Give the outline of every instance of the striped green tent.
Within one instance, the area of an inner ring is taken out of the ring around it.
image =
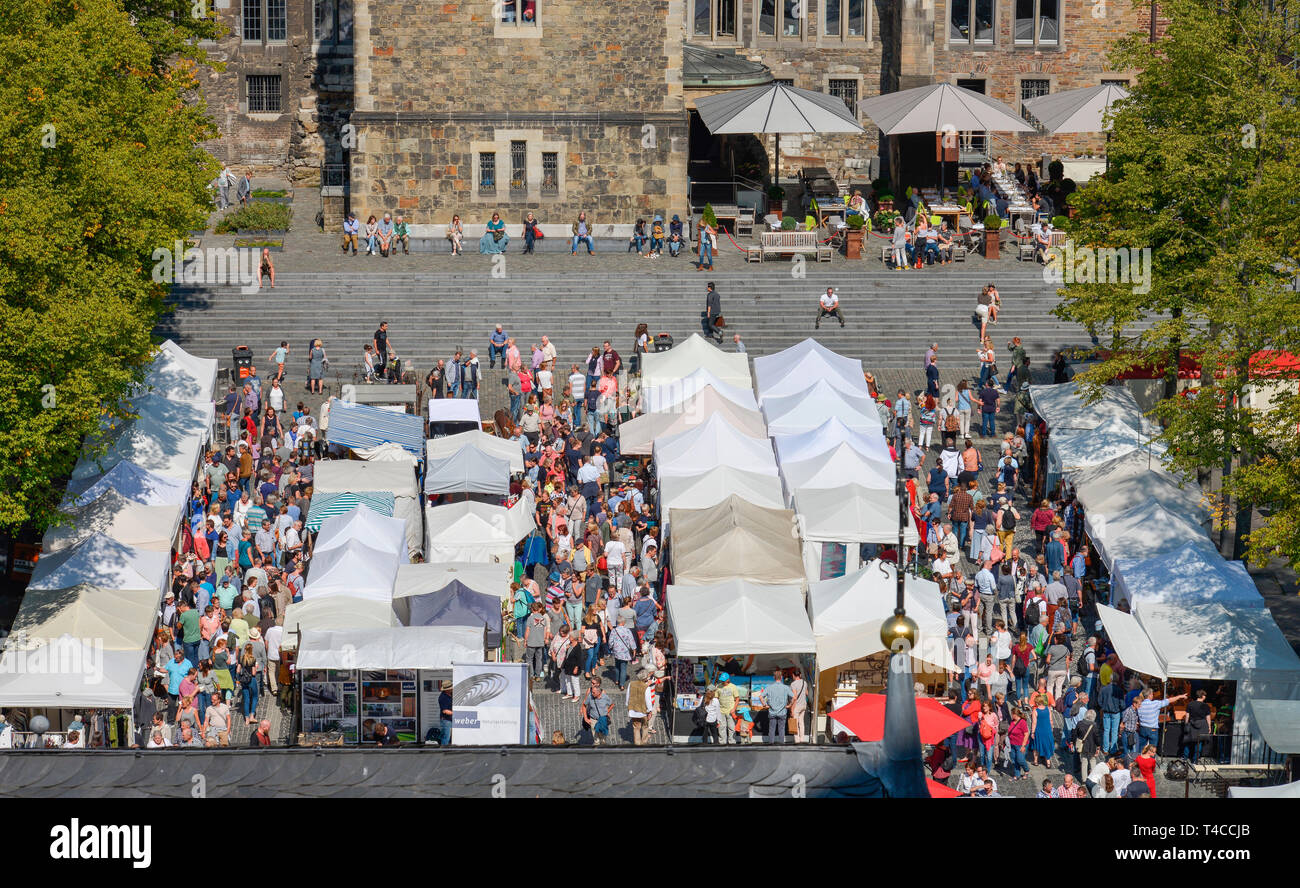
[[[308,516],[305,522],[306,531],[318,532],[325,521],[330,517],[347,513],[359,504],[363,504],[378,514],[392,518],[394,507],[394,496],[392,492],[326,492],[314,494],[310,503]]]

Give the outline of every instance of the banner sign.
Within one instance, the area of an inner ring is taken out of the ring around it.
[[[523,745],[527,743],[528,723],[528,691],[526,663],[453,663],[453,712],[452,745],[461,746],[501,745]]]

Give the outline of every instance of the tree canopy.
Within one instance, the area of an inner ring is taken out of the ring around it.
[[[150,278],[152,250],[203,226],[211,203],[206,187],[219,167],[200,144],[216,135],[197,96],[193,62],[161,63],[200,22],[182,21],[168,14],[172,6],[190,12],[191,3],[93,0],[5,0],[0,11],[0,135],[6,158],[0,166],[0,454],[0,528],[13,530],[29,523],[39,530],[57,518],[58,481],[70,472],[80,451],[82,437],[97,429],[104,413],[119,413],[118,402],[150,359],[151,336],[164,292]]]
[[[1238,555],[1242,554],[1252,506],[1268,504],[1269,483],[1237,484],[1232,470],[1276,451],[1275,431],[1287,425],[1246,403],[1252,380],[1251,357],[1266,349],[1294,350],[1300,337],[1297,295],[1291,287],[1300,250],[1300,199],[1295,186],[1300,160],[1300,78],[1297,74],[1297,17],[1269,0],[1166,0],[1160,9],[1171,21],[1165,36],[1153,43],[1140,33],[1123,40],[1113,49],[1112,68],[1140,70],[1129,99],[1113,108],[1107,173],[1086,184],[1070,199],[1077,212],[1069,231],[1077,245],[1150,250],[1151,286],[1147,292],[1123,282],[1066,281],[1057,314],[1088,326],[1109,356],[1080,378],[1091,387],[1106,383],[1135,366],[1155,367],[1173,382],[1182,356],[1191,356],[1203,370],[1190,390],[1175,394],[1172,383],[1155,409],[1173,465],[1182,471],[1224,467],[1221,514],[1236,513]],[[1253,560],[1264,560],[1277,552],[1266,531],[1249,539]],[[1271,459],[1269,472],[1290,472],[1289,485],[1300,483],[1293,461]],[[1137,329],[1140,319],[1155,319],[1150,329]]]

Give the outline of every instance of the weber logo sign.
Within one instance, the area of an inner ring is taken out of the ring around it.
[[[134,868],[141,869],[151,866],[151,825],[107,825],[81,824],[77,818],[73,818],[68,825],[59,825],[50,829],[50,857],[55,860],[130,860]]]
[[[522,744],[527,742],[528,699],[526,665],[521,663],[452,663],[453,690],[452,745],[483,745]]]

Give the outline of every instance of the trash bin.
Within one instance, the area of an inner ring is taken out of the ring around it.
[[[250,375],[253,364],[253,358],[251,350],[246,346],[239,346],[232,349],[232,356],[235,369],[233,375],[236,379],[242,380],[246,378]]]

